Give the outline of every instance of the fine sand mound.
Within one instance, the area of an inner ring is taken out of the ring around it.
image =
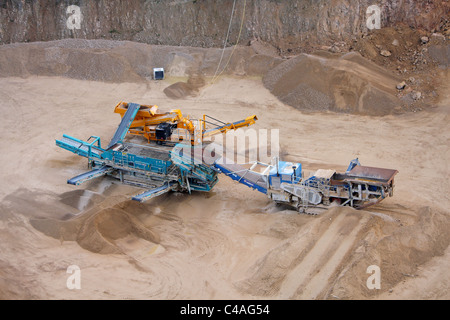
[[[378,265],[382,271],[382,281],[386,283],[399,283],[406,278],[416,278],[421,266],[433,257],[439,257],[443,256],[450,243],[450,236],[447,231],[450,226],[450,221],[447,214],[429,207],[419,207],[414,211],[415,217],[408,225],[400,225],[400,228],[395,228],[394,224],[379,220],[373,222],[370,229],[366,230],[361,236],[361,246],[349,260],[348,268],[340,273],[336,285],[327,293],[343,298],[349,298],[352,294],[367,278],[366,268],[371,265]],[[368,290],[362,293],[361,298],[373,298],[377,293]],[[376,234],[378,229],[382,234]]]
[[[116,241],[129,237],[137,239],[142,239],[154,244],[159,242],[159,237],[150,230],[144,227],[138,220],[128,213],[115,207],[105,209],[96,209],[84,212],[74,219],[64,221],[52,219],[34,219],[30,220],[31,225],[45,234],[61,241],[75,241],[83,248],[92,252],[104,254],[123,253]]]
[[[163,92],[167,95],[166,96],[172,99],[179,99],[191,96],[195,96],[198,95],[200,89],[205,85],[205,81],[203,77],[197,74],[198,75],[192,75],[188,78],[187,82],[177,82],[165,88]]]
[[[123,253],[116,241],[129,237],[138,239],[142,239],[154,244],[159,243],[159,236],[144,226],[133,215],[143,211],[138,202],[129,204],[129,199],[118,203],[110,198],[89,190],[77,190],[59,195],[37,191],[21,190],[5,198],[5,202],[10,204],[8,211],[29,217],[32,226],[46,235],[61,241],[75,241],[83,248],[92,252],[104,254]]]
[[[368,298],[375,295],[374,291],[360,289],[367,278],[366,268],[371,265],[378,265],[383,271],[383,282],[391,285],[400,282],[405,276],[416,275],[419,266],[434,256],[442,256],[450,242],[450,237],[445,230],[450,226],[447,215],[433,210],[428,207],[418,208],[416,218],[410,225],[397,229],[400,224],[387,219],[371,219],[369,215],[347,208],[332,208],[324,215],[328,218],[311,222],[307,228],[300,227],[296,236],[287,238],[261,258],[251,268],[251,275],[237,285],[243,290],[254,295],[271,297],[276,296],[283,299],[314,299],[328,297],[355,298],[354,293],[359,292],[358,298]],[[333,277],[337,280],[331,288],[328,283],[329,277]],[[345,268],[341,269],[335,267],[344,262]]]
[[[272,93],[285,103],[301,110],[320,111],[330,111],[381,116],[393,113],[400,102],[395,95],[396,85],[399,79],[362,57],[357,53],[350,53],[337,58],[328,54],[320,56],[316,55],[301,55],[280,64],[268,72],[264,78],[264,84]]]

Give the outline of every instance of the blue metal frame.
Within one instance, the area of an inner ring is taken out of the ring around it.
[[[161,181],[167,181],[164,185],[149,190],[133,198],[134,200],[143,201],[174,189],[202,191],[210,191],[218,181],[218,172],[201,162],[197,163],[192,162],[171,152],[168,160],[160,159],[142,155],[127,151],[126,148],[113,149],[114,146],[121,144],[127,146],[123,141],[131,123],[136,115],[140,107],[138,104],[128,103],[128,109],[123,118],[106,150],[101,147],[100,137],[96,136],[91,136],[88,141],[94,138],[90,143],[64,134],[62,140],[56,140],[56,145],[62,148],[84,157],[88,158],[90,165],[100,168],[82,174],[68,180],[68,183],[77,185],[88,180],[118,171],[122,182],[124,178],[124,174],[139,176],[140,178],[147,179],[147,175],[158,176]],[[175,164],[176,170],[169,176],[169,169]],[[141,150],[147,146],[128,144]],[[148,185],[154,185],[154,181],[149,177]],[[193,147],[189,145],[189,154]],[[174,180],[174,175],[179,177]]]

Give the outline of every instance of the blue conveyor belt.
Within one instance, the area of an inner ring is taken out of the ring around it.
[[[245,185],[250,188],[255,189],[262,193],[267,194],[267,184],[263,179],[262,175],[256,173],[247,169],[243,166],[238,164],[233,163],[230,159],[223,158],[222,159],[216,160],[214,164],[214,167],[224,174],[228,176],[232,179],[240,183]]]
[[[114,170],[114,169],[108,166],[103,166],[103,167],[89,171],[72,178],[67,181],[68,184],[77,185],[87,181],[98,177],[103,176],[110,172]]]
[[[101,158],[101,154],[105,151],[99,147],[93,146],[89,146],[88,143],[66,135],[64,135],[62,139],[56,141],[56,145],[62,148],[84,157],[98,158],[99,159]]]
[[[136,115],[139,110],[140,106],[139,104],[132,103],[128,103],[128,108],[123,117],[116,131],[107,148],[107,150],[119,142],[122,141],[128,131],[128,130]]]
[[[135,196],[131,199],[137,201],[142,202],[146,201],[152,198],[163,194],[170,191],[172,188],[176,183],[177,182],[166,182],[165,184],[159,187],[145,191],[145,192]]]

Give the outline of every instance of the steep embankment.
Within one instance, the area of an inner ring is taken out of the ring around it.
[[[281,58],[261,54],[251,46],[232,48],[226,48],[221,61],[222,49],[214,48],[204,48],[161,46],[153,46],[140,43],[125,41],[97,40],[66,39],[64,40],[23,44],[13,44],[0,46],[0,77],[8,77],[12,76],[25,77],[33,75],[46,76],[61,76],[78,79],[111,82],[140,82],[152,79],[152,71],[154,67],[164,67],[168,77],[186,77],[192,75],[213,76],[218,69],[219,73],[224,70],[223,74],[246,75],[255,75],[262,76],[273,66],[282,61]],[[193,84],[199,86],[198,80]]]

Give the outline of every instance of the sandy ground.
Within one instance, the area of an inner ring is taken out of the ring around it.
[[[171,100],[163,92],[170,81],[111,84],[54,77],[9,78],[0,78],[1,141],[0,228],[0,298],[69,299],[374,299],[449,299],[450,278],[448,270],[450,260],[449,211],[449,86],[440,89],[443,100],[439,106],[422,112],[376,117],[328,113],[304,113],[282,103],[264,87],[261,80],[226,77],[202,89],[197,96]],[[328,168],[344,170],[351,159],[358,157],[363,165],[393,168],[399,170],[394,197],[363,212],[347,208],[334,208],[313,217],[274,205],[263,195],[238,184],[223,176],[211,194],[168,194],[140,205],[129,199],[141,189],[120,185],[107,178],[76,187],[67,184],[65,180],[86,170],[86,160],[56,147],[54,141],[64,133],[83,139],[98,134],[106,144],[118,125],[120,117],[112,111],[120,100],[148,104],[157,104],[162,109],[180,108],[185,113],[200,117],[204,113],[229,121],[255,114],[260,118],[254,129],[279,129],[283,159],[299,161],[307,169]],[[81,269],[81,290],[69,290],[66,286],[68,265],[78,265]],[[381,268],[381,290],[370,290],[366,287],[367,269],[372,264]]]

